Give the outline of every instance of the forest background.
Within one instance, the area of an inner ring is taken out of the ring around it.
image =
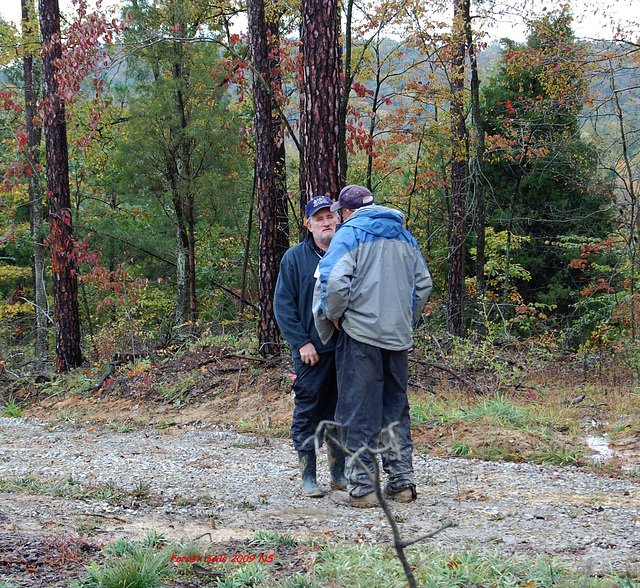
[[[638,47],[637,24],[620,25],[607,39],[579,39],[573,32],[571,5],[531,12],[527,5],[409,2],[333,3],[195,2],[125,2],[114,12],[77,3],[62,20],[61,36],[38,29],[56,3],[41,1],[39,20],[34,4],[24,0],[21,28],[2,21],[1,149],[3,177],[0,212],[0,360],[8,381],[52,370],[67,371],[85,362],[108,363],[118,353],[136,356],[198,338],[235,333],[249,337],[242,342],[270,358],[285,349],[272,316],[272,294],[281,254],[305,234],[300,212],[308,198],[322,192],[334,197],[347,182],[367,185],[378,200],[403,211],[434,276],[435,288],[418,333],[436,333],[442,342],[462,337],[473,341],[516,342],[548,352],[611,359],[634,369],[640,359],[635,344],[638,326]],[[527,26],[526,41],[485,41],[492,22],[516,11]],[[48,140],[47,130],[66,122],[67,180]],[[247,18],[248,34],[237,28]]]

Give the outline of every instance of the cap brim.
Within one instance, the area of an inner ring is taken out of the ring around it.
[[[342,207],[342,205],[338,202],[334,202],[330,207],[330,211],[335,212],[341,209]]]

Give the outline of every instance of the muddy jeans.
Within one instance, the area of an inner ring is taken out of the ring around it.
[[[413,485],[413,472],[412,459],[413,443],[411,438],[409,408],[407,396],[408,366],[408,351],[391,351],[356,341],[340,330],[336,351],[336,362],[338,386],[338,400],[336,408],[336,421],[341,424],[341,441],[353,453],[365,445],[376,449],[379,445],[381,430],[394,422],[399,422],[394,430],[397,436],[397,451],[392,450],[382,455],[383,468],[388,476],[387,490],[395,492]],[[362,468],[348,459],[345,474],[349,482],[348,489],[352,496],[361,496],[374,491],[374,485]],[[372,457],[365,453],[360,457],[366,466],[373,472]]]

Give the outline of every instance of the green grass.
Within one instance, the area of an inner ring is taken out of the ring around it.
[[[464,442],[453,442],[447,452],[448,455],[458,457],[466,457],[471,455],[472,450],[468,443]]]
[[[84,578],[72,584],[73,588],[155,588],[174,584],[171,580],[179,578],[193,578],[192,565],[171,563],[171,555],[196,556],[206,553],[239,553],[251,546],[269,547],[276,551],[277,564],[254,561],[242,564],[228,562],[205,567],[211,571],[223,572],[224,576],[206,583],[217,588],[243,588],[247,586],[258,588],[319,588],[323,586],[346,588],[363,585],[405,588],[406,577],[392,547],[330,543],[324,540],[301,543],[276,531],[260,531],[243,547],[235,543],[229,546],[192,542],[166,545],[165,539],[152,531],[142,543],[119,539],[103,550],[105,561],[101,567],[95,562],[88,566]],[[589,577],[571,571],[554,561],[542,558],[526,560],[495,553],[475,551],[453,552],[421,546],[410,548],[406,552],[418,586],[425,588],[513,588],[526,586],[530,588],[574,588],[578,586],[590,588],[619,588],[633,585],[631,581],[616,575]],[[289,549],[277,555],[279,549]],[[290,548],[298,546],[293,553]]]
[[[107,422],[107,428],[120,433],[127,433],[133,431],[135,428],[133,424],[129,423],[116,419],[112,419]]]
[[[23,411],[21,407],[17,404],[13,395],[8,401],[2,408],[2,412],[3,416],[14,418],[19,418],[23,416]]]
[[[453,399],[448,404],[441,401],[429,402],[421,398],[413,399],[411,405],[411,416],[413,425],[441,426],[460,422],[479,423],[500,427],[507,427],[512,429],[546,435],[548,434],[548,426],[555,424],[554,419],[527,406],[521,406],[505,396],[497,394],[489,398],[480,398],[478,402],[463,407]]]
[[[520,406],[511,401],[506,397],[502,395],[497,395],[483,400],[477,404],[468,408],[465,414],[465,420],[472,421],[483,421],[495,426],[512,428],[520,431],[544,430],[549,421],[526,406]]]
[[[146,541],[141,544],[131,544],[107,557],[107,562],[101,567],[94,562],[86,568],[86,577],[72,585],[78,588],[161,588],[165,586],[165,579],[171,574],[172,570],[169,565],[172,548],[166,548],[158,550],[157,546]]]
[[[424,548],[409,550],[409,562],[413,565],[416,583],[423,588],[482,588],[490,586],[494,588],[512,588],[522,586],[534,588],[546,588],[553,586],[560,588],[574,588],[579,585],[591,588],[611,588],[623,586],[618,576],[585,579],[555,563],[541,558],[533,561],[527,561],[498,554],[470,552],[454,553]],[[346,587],[362,585],[362,579],[367,578],[367,586],[406,587],[406,579],[392,549],[376,547],[335,545],[327,547],[319,553],[314,568],[316,579],[331,582],[331,586]]]
[[[249,586],[258,587],[277,586],[271,582],[269,573],[263,564],[252,562],[237,568],[224,578],[217,581],[216,588],[244,588]]]
[[[548,447],[531,457],[530,460],[536,463],[561,466],[574,465],[578,465],[583,462],[582,457],[584,453],[583,449],[569,448],[565,444],[561,449],[553,447]]]
[[[249,545],[257,545],[269,548],[276,548],[280,546],[294,546],[298,544],[298,540],[290,535],[282,533],[278,531],[262,531],[260,530],[255,532],[253,536],[249,541]]]
[[[29,475],[14,479],[0,478],[0,492],[17,492],[22,491],[74,500],[86,500],[93,499],[120,502],[132,495],[132,493],[112,485],[102,485],[98,486],[84,485],[71,477],[58,481],[42,480]]]
[[[457,406],[450,405],[444,402],[438,401],[427,401],[422,398],[411,399],[410,408],[411,421],[413,426],[427,425],[428,426],[439,426],[464,420],[465,416],[465,412]]]
[[[268,418],[266,419],[263,418],[258,421],[240,419],[232,423],[240,433],[250,433],[281,438],[288,438],[290,435],[290,429],[288,426],[284,427],[278,427],[273,425]]]

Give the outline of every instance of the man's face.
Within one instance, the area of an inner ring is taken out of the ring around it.
[[[316,242],[321,244],[328,245],[335,233],[338,220],[338,215],[327,208],[321,209],[308,219],[308,228]]]

